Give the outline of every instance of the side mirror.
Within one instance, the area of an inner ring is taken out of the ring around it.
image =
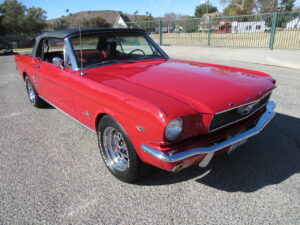
[[[59,68],[64,69],[63,63],[63,59],[62,59],[59,57],[55,57],[52,59],[52,63]]]

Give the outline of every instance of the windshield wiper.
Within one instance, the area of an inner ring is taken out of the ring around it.
[[[108,60],[104,61],[97,63],[86,66],[87,67],[91,67],[99,65],[109,64],[114,63],[118,63],[121,61],[119,60]]]
[[[93,64],[87,66],[84,68],[88,68],[100,65],[104,65],[114,63],[123,63],[123,62],[127,63],[131,63],[137,61],[146,59],[161,58],[166,58],[162,56],[153,55],[151,56],[147,56],[139,57],[131,59],[126,60],[116,59],[112,60],[108,60]]]
[[[130,62],[128,63],[133,62],[140,60],[148,59],[161,58],[166,58],[162,56],[153,55],[151,56],[146,56],[134,58],[126,60],[123,61],[126,62]]]

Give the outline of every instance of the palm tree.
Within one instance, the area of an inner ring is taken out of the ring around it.
[[[134,13],[134,19],[136,22],[136,15],[138,14],[138,10],[137,9]]]

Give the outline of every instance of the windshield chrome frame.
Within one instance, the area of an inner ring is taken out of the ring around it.
[[[71,42],[68,37],[64,39],[65,47],[66,51],[65,54],[68,54],[69,59],[71,63],[71,69],[75,71],[79,71],[80,69],[77,64],[77,63],[73,49]]]
[[[79,67],[75,56],[75,52],[72,44],[70,39],[79,36],[78,34],[67,37],[67,38],[64,39],[67,53],[69,56],[70,61],[72,66],[72,70],[78,71],[81,70],[89,69],[104,66],[113,64],[117,64],[115,63],[110,63],[102,65],[100,64],[96,66],[90,67],[85,67],[81,68]],[[136,34],[138,35],[142,35],[148,42],[148,44],[151,44],[161,55],[163,57],[166,59],[169,59],[169,56],[161,49],[159,45],[152,40],[149,36],[149,35],[144,32],[131,32],[129,31],[128,33]],[[94,32],[86,33],[83,35],[98,34],[103,34],[112,33],[110,34],[116,33],[117,35],[118,31],[114,32],[115,31],[108,31],[106,32]],[[119,61],[122,62],[122,60]]]

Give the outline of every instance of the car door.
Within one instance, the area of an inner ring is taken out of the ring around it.
[[[98,99],[97,94],[98,91],[96,91],[93,82],[86,78],[84,70],[82,71],[84,75],[82,76],[80,71],[77,71],[77,75],[75,71],[73,76],[70,80],[70,86],[72,90],[72,94],[74,102],[74,106],[77,113],[76,118],[79,122],[92,129],[94,129],[95,123],[94,123],[96,115],[97,110],[99,107],[99,103],[95,100]],[[102,57],[97,47],[99,38],[98,36],[90,37],[81,37],[74,37],[71,41],[74,53],[73,54],[77,57],[77,61],[83,63],[78,65],[80,67],[84,66],[84,63],[95,60],[97,62],[101,62],[98,60]]]
[[[38,76],[38,84],[41,90],[41,96],[58,108],[70,115],[74,115],[74,106],[71,93],[70,86],[70,77],[73,76],[71,69],[60,67],[52,63],[53,58],[58,57],[63,59],[65,54],[64,43],[64,39],[47,39],[43,40],[42,55],[41,59],[36,59],[38,60],[35,65],[37,65],[35,69],[40,72],[37,72]]]

